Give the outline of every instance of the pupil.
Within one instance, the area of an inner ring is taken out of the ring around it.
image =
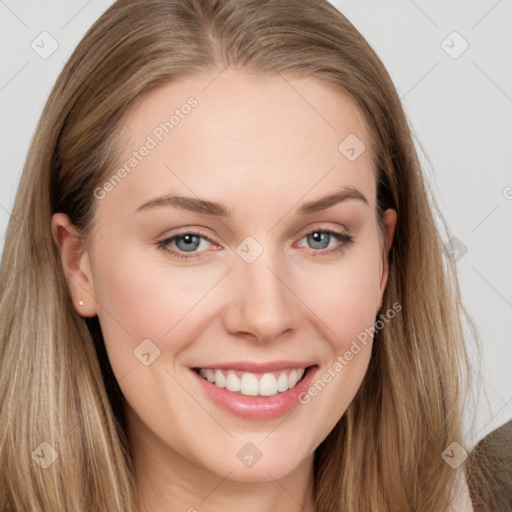
[[[328,244],[328,240],[329,234],[324,232],[315,232],[311,234],[314,243],[318,243],[323,246],[321,247],[313,247],[316,248],[325,248]]]
[[[180,247],[180,249],[185,249],[183,250],[189,251],[194,249],[197,248],[198,242],[199,242],[199,238],[195,235],[185,235],[181,237],[176,241],[179,247],[180,242],[183,241],[185,242],[184,247]]]

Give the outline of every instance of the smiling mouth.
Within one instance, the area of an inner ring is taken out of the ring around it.
[[[212,384],[219,388],[223,388],[236,394],[250,396],[273,396],[287,391],[294,388],[298,383],[304,379],[307,374],[315,365],[304,368],[289,368],[271,372],[258,373],[229,369],[229,370],[210,368],[192,368],[198,375]]]

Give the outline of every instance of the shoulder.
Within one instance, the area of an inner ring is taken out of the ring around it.
[[[512,420],[495,430],[478,442],[469,455],[466,467],[467,482],[473,505],[474,512],[494,511],[499,512],[512,510]]]
[[[456,512],[475,512],[473,505],[472,499],[467,481],[464,473],[461,468],[458,472],[458,476],[457,481],[454,492],[454,500],[451,506],[451,511]]]

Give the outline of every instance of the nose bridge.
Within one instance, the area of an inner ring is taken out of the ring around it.
[[[292,292],[293,284],[289,282],[292,278],[281,253],[273,248],[261,247],[258,251],[258,247],[253,241],[249,240],[240,244],[237,251],[240,257],[237,259],[232,277],[232,298],[231,309],[227,316],[227,327],[232,333],[239,332],[250,333],[262,341],[269,341],[286,331],[295,329],[298,325],[301,317],[300,302]]]

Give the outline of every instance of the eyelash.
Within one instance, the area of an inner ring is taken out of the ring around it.
[[[340,242],[342,244],[327,250],[318,249],[318,250],[311,249],[313,252],[312,256],[327,255],[343,252],[348,246],[354,242],[354,237],[346,232],[340,231],[336,231],[329,229],[324,229],[318,226],[301,237],[301,240],[307,236],[316,233],[325,233],[330,235]],[[171,243],[176,240],[182,238],[186,235],[193,235],[202,238],[215,245],[208,236],[200,231],[184,231],[157,242],[158,248],[170,253],[176,258],[185,260],[188,259],[197,258],[198,253],[191,252],[189,256],[183,256],[184,252],[169,247]],[[199,251],[200,255],[203,251]],[[191,254],[197,254],[194,256]]]

